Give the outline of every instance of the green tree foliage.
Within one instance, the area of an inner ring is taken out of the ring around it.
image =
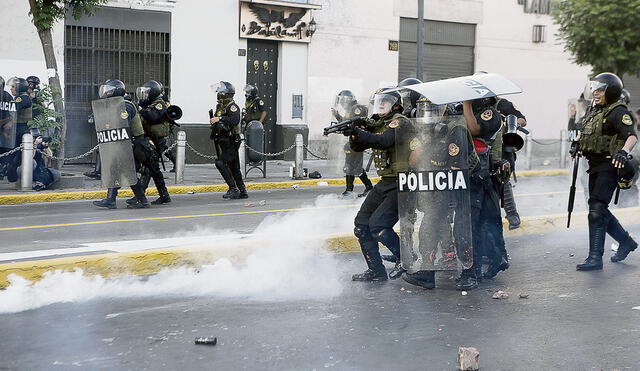
[[[640,73],[640,0],[561,0],[555,2],[552,13],[554,20],[560,25],[558,36],[565,41],[565,50],[572,54],[575,62],[579,65],[590,65],[595,73],[608,71],[615,73],[619,76]]]
[[[27,123],[30,128],[38,128],[40,132],[44,135],[52,134],[53,143],[49,146],[55,150],[61,141],[59,130],[62,126],[61,120],[63,115],[55,110],[55,104],[60,103],[57,101],[62,99],[60,93],[54,91],[52,87],[48,85],[44,85],[43,88],[38,91],[37,98],[38,103],[34,103],[34,113],[38,112],[40,113]]]

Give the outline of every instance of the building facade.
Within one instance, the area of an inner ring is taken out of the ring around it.
[[[418,0],[305,0],[291,1],[269,0],[113,0],[91,17],[75,20],[69,16],[53,29],[54,44],[65,97],[68,123],[68,154],[80,154],[96,144],[92,128],[86,121],[91,100],[96,98],[98,85],[108,78],[120,78],[132,91],[146,80],[155,79],[165,84],[171,102],[182,107],[184,115],[181,121],[191,143],[205,153],[212,153],[208,139],[208,110],[215,106],[214,84],[222,79],[236,86],[236,103],[244,105],[242,89],[247,82],[257,84],[268,106],[267,133],[267,151],[277,151],[289,146],[291,138],[282,134],[291,128],[308,127],[309,140],[323,142],[322,129],[331,122],[330,109],[334,96],[343,89],[351,89],[363,104],[378,87],[392,86],[405,77],[415,77]],[[425,0],[424,80],[428,81],[471,74],[477,71],[499,72],[521,86],[524,93],[509,98],[526,114],[534,138],[557,138],[566,124],[568,100],[578,96],[590,72],[590,68],[575,66],[555,36],[557,29],[548,13],[549,2],[542,0]],[[6,77],[36,75],[46,82],[47,74],[40,42],[28,15],[28,1],[5,0],[0,24],[13,32],[0,32],[0,75]]]

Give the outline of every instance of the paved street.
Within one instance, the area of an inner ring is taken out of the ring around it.
[[[438,276],[438,290],[424,291],[400,281],[368,284],[350,282],[350,275],[365,268],[359,253],[319,254],[315,246],[295,245],[300,234],[350,233],[358,200],[336,200],[343,187],[313,187],[306,188],[252,192],[250,200],[222,201],[219,194],[175,195],[172,205],[136,211],[124,209],[124,200],[118,200],[120,210],[97,210],[86,201],[0,206],[0,261],[27,259],[29,250],[36,256],[125,250],[130,247],[149,248],[215,241],[248,233],[263,233],[272,240],[241,267],[222,260],[198,270],[178,269],[142,279],[123,278],[104,281],[67,273],[56,275],[33,287],[22,282],[0,293],[0,361],[0,369],[23,370],[123,369],[127,370],[196,369],[369,370],[373,369],[454,370],[458,346],[474,346],[480,350],[482,370],[636,370],[640,364],[640,354],[623,350],[637,341],[640,323],[640,297],[636,291],[640,255],[632,254],[625,263],[609,264],[611,240],[607,240],[605,271],[578,274],[574,267],[586,254],[587,232],[583,229],[550,228],[548,232],[507,237],[513,268],[464,296],[455,290],[451,272]],[[566,176],[521,179],[515,191],[521,213],[524,217],[563,213],[566,208]],[[195,337],[217,336],[218,346],[193,345]],[[506,290],[511,296],[504,301],[490,298],[496,290]],[[584,211],[584,198],[578,193],[576,211]],[[640,219],[629,229],[640,236]]]

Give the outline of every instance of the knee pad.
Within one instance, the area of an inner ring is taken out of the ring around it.
[[[379,242],[388,247],[391,246],[396,243],[399,237],[398,236],[393,229],[389,228],[385,228],[374,234],[374,238]]]
[[[354,229],[354,235],[361,241],[365,241],[372,240],[372,237],[370,231],[367,227],[363,227],[357,226]]]
[[[606,223],[609,215],[608,205],[600,201],[589,200],[588,204],[589,204],[588,219],[589,223],[598,222]]]
[[[219,159],[217,159],[216,161],[215,159],[215,164],[216,168],[220,169],[224,167],[225,165],[223,161]]]

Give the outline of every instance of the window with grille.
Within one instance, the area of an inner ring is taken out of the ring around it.
[[[535,25],[533,26],[532,37],[532,42],[535,43],[544,43],[545,41],[546,26],[544,25]]]
[[[303,118],[303,95],[293,95],[292,108],[292,118]]]

